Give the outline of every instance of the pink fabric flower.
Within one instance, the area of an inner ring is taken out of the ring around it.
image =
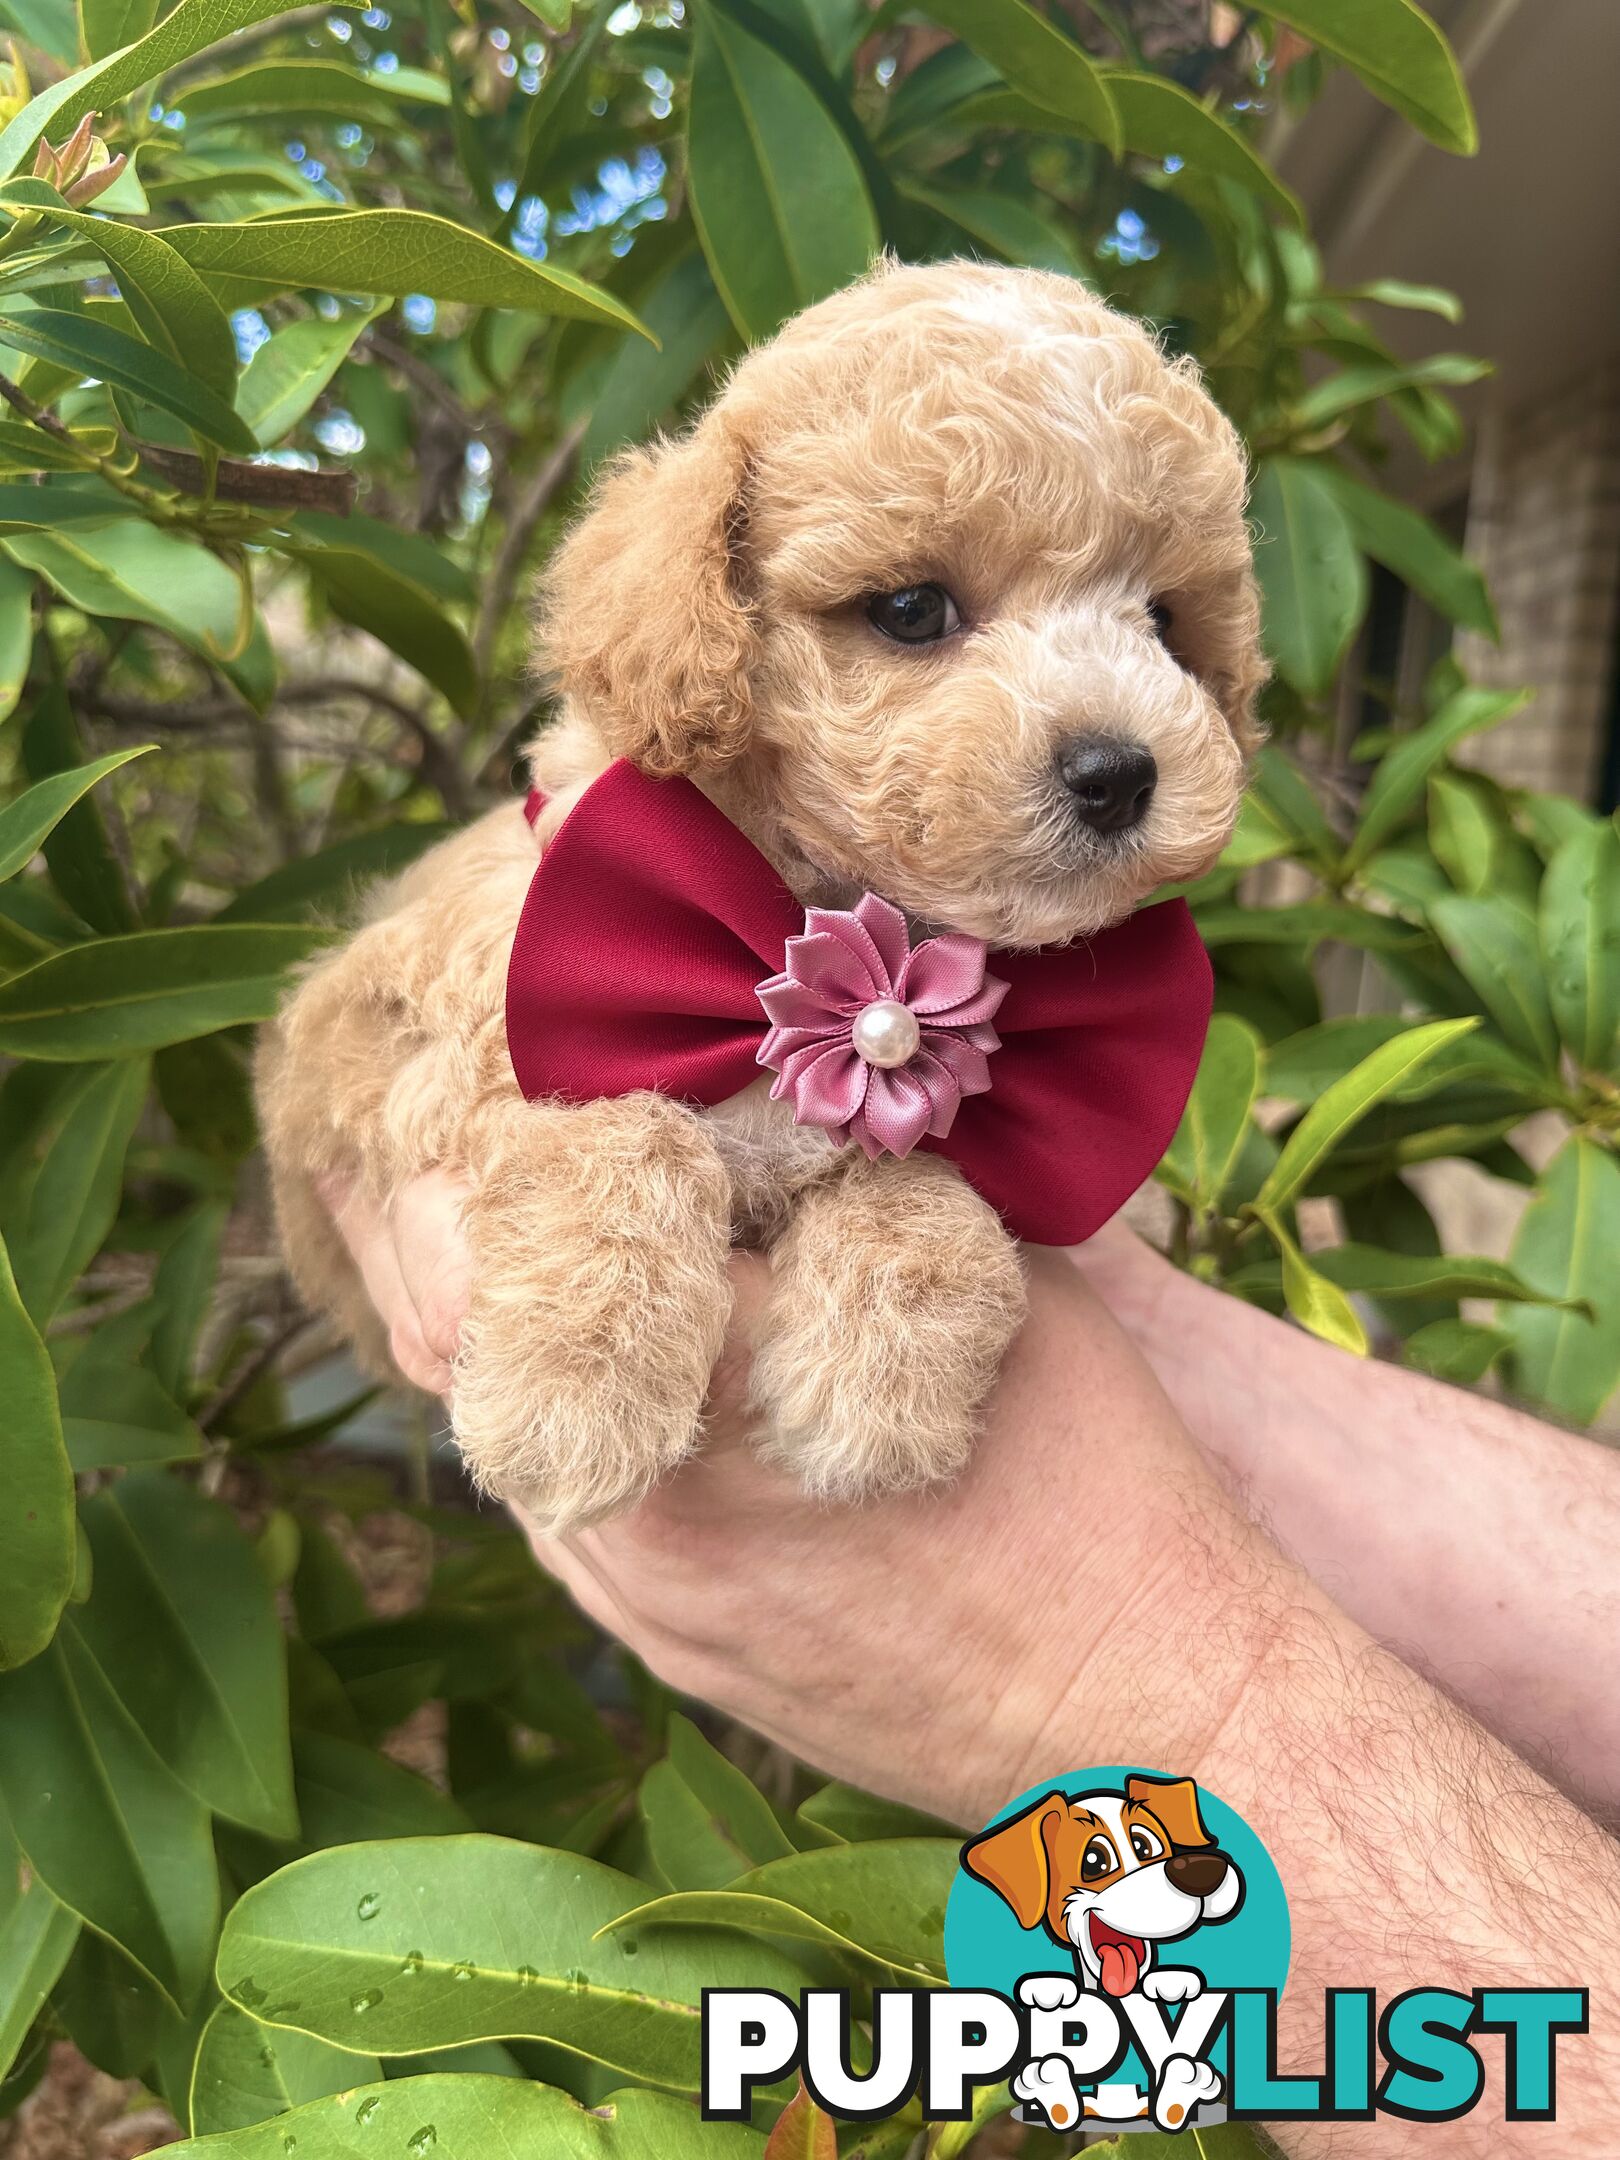
[[[905,1157],[924,1136],[946,1137],[963,1097],[989,1090],[988,1056],[1001,1046],[991,1022],[1009,986],[986,972],[987,945],[977,938],[952,932],[911,947],[904,915],[888,902],[868,893],[850,910],[807,909],[804,934],[786,940],[786,969],[756,986],[771,1025],[757,1054],[758,1064],[776,1070],[772,1099],[792,1101],[796,1123],[822,1126],[840,1141],[857,1140],[870,1160],[885,1152]]]

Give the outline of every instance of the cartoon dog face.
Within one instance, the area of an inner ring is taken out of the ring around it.
[[[740,363],[723,394],[685,437],[622,457],[600,481],[589,514],[552,559],[542,641],[570,705],[608,745],[652,773],[688,772],[830,905],[870,888],[924,922],[1014,946],[1061,942],[1118,921],[1157,886],[1209,868],[1236,821],[1262,674],[1241,446],[1186,362],[1168,360],[1141,325],[1102,306],[1078,281],[1029,270],[957,263],[884,269],[805,312]]]
[[[1154,1961],[1156,1944],[1182,1938],[1200,1925],[1229,1920],[1241,1905],[1244,1885],[1236,1864],[1216,1847],[1201,1821],[1195,1782],[1132,1776],[1122,1793],[1098,1792],[1074,1800],[1055,1792],[963,1848],[963,1866],[1003,1897],[1025,1929],[1043,1927],[1051,1938],[1073,1952],[1087,1985],[1114,1997],[1130,1994]]]

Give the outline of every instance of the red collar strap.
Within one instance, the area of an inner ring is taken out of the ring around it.
[[[505,1020],[514,1070],[524,1096],[580,1102],[648,1089],[697,1106],[717,1106],[773,1070],[773,1096],[871,1156],[919,1147],[948,1156],[1021,1239],[1072,1244],[1096,1231],[1147,1179],[1174,1135],[1196,1074],[1212,1004],[1210,961],[1182,900],[1154,904],[1095,937],[1062,948],[987,953],[978,940],[947,935],[910,949],[903,917],[871,894],[851,910],[806,910],[749,840],[688,780],[652,780],[621,760],[591,785],[547,844],[524,906],[510,960]],[[546,800],[537,790],[525,806],[532,824]]]

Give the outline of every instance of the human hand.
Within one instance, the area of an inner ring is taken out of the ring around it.
[[[349,1250],[373,1304],[388,1331],[391,1356],[404,1377],[427,1393],[446,1397],[451,1383],[451,1365],[470,1296],[471,1260],[460,1222],[468,1182],[437,1168],[407,1183],[386,1209],[352,1179],[330,1179],[321,1188],[321,1197]]]
[[[1138,1758],[1152,1734],[1165,1760],[1179,1760],[1217,1725],[1246,1670],[1244,1645],[1263,1624],[1232,1561],[1253,1539],[1122,1332],[1063,1258],[1030,1255],[1031,1317],[1006,1364],[976,1460],[956,1486],[839,1512],[806,1499],[791,1474],[762,1465],[749,1444],[748,1351],[770,1280],[766,1262],[742,1256],[732,1264],[737,1314],[713,1390],[705,1450],[632,1514],[535,1549],[583,1606],[675,1687],[709,1700],[834,1773],[970,1818],[1080,1746],[1095,1760]],[[440,1173],[405,1188],[390,1212],[349,1192],[337,1218],[409,1377],[446,1393],[469,1267],[458,1225],[460,1186]]]

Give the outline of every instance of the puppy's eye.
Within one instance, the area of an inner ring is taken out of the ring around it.
[[[1147,605],[1147,611],[1155,635],[1162,644],[1170,646],[1173,628],[1173,615],[1170,606],[1162,599],[1151,599]]]
[[[1104,1838],[1094,1836],[1085,1849],[1081,1863],[1081,1882],[1092,1881],[1114,1872],[1118,1866],[1117,1857],[1111,1844]]]
[[[871,597],[867,604],[867,616],[876,629],[894,641],[910,644],[938,641],[960,626],[960,613],[952,596],[938,584],[926,583]]]
[[[1132,1850],[1138,1860],[1144,1864],[1150,1863],[1160,1857],[1163,1849],[1151,1832],[1137,1827],[1131,1834]]]

